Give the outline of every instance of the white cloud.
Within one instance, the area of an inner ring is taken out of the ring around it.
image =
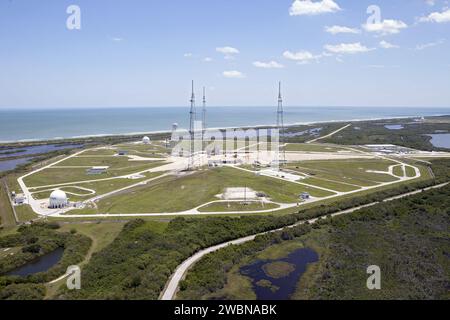
[[[206,57],[205,59],[204,57],[204,62],[211,62],[214,60],[210,57]]]
[[[386,67],[385,65],[369,65],[366,67],[371,68],[378,69],[382,69]]]
[[[183,56],[187,58],[189,58],[193,56],[193,54],[191,53],[185,53]]]
[[[352,54],[368,52],[375,49],[373,49],[367,48],[367,47],[358,42],[359,43],[344,43],[336,45],[326,45],[324,48],[329,51],[333,53],[342,54]]]
[[[434,6],[435,4],[435,0],[425,0],[426,4],[428,4],[430,6]]]
[[[331,27],[327,26],[325,27],[325,31],[333,35],[341,33],[347,33],[358,34],[362,32],[359,29],[346,27],[344,26],[338,26],[336,25]]]
[[[226,47],[218,47],[217,46],[216,51],[222,53],[226,55],[238,54],[240,53],[238,49],[228,46],[224,46]]]
[[[295,0],[292,4],[289,10],[289,14],[292,16],[305,15],[316,15],[326,13],[330,13],[342,10],[335,1],[331,0],[326,0],[318,1],[314,2],[310,0]]]
[[[285,67],[281,64],[275,61],[264,62],[256,61],[252,63],[255,67],[269,69],[279,68],[283,68]]]
[[[420,22],[428,22],[443,23],[450,22],[450,8],[449,8],[442,12],[434,12],[425,17],[420,18]]]
[[[115,42],[120,42],[124,40],[123,38],[117,37],[110,37],[110,41],[111,40]]]
[[[383,40],[379,43],[380,47],[385,48],[383,49],[388,49],[399,48],[399,46],[388,42]]]
[[[239,54],[240,52],[239,50],[233,47],[227,46],[223,47],[217,47],[216,50],[218,52],[224,54],[224,59],[229,60],[233,60],[235,59],[235,55]]]
[[[433,47],[443,44],[446,41],[443,39],[441,39],[435,42],[432,42],[424,44],[420,44],[416,46],[416,50],[422,50]]]
[[[311,52],[307,51],[302,51],[296,52],[286,51],[283,53],[283,57],[287,59],[295,61],[300,64],[304,64],[308,63],[313,60],[319,58],[316,56],[314,56]]]
[[[370,68],[377,69],[394,68],[398,68],[401,66],[397,65],[386,65],[378,64],[374,64],[372,65],[368,65],[365,67]]]
[[[398,20],[386,19],[381,22],[375,23],[367,23],[363,25],[363,28],[368,32],[374,32],[379,33],[383,35],[390,34],[395,34],[399,33],[401,29],[404,29],[408,27],[407,24],[400,20]]]
[[[232,71],[225,71],[223,72],[223,76],[227,78],[245,78],[245,76],[242,72],[234,70]]]

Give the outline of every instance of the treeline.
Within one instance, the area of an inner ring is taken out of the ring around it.
[[[314,125],[308,125],[292,126],[286,127],[284,131],[286,135],[283,139],[283,142],[294,143],[303,143],[305,142],[321,136],[325,136],[342,127],[346,124],[344,123],[319,123]],[[316,136],[308,131],[316,128],[321,128]],[[292,135],[297,133],[304,133],[301,135]]]
[[[56,231],[60,226],[55,223],[34,223],[28,226],[24,225],[19,228],[17,233],[5,236],[0,238],[0,248],[11,248],[20,247],[20,250],[13,255],[7,256],[0,261],[0,299],[42,299],[46,293],[43,289],[43,284],[57,278],[65,273],[68,266],[77,264],[83,260],[87,253],[91,245],[91,239],[80,234]],[[57,249],[58,248],[63,248],[64,252],[60,261],[48,271],[34,274],[25,277],[13,276],[6,276],[7,273],[36,259]]]
[[[306,239],[313,237],[319,232],[324,232],[330,236],[319,238],[328,240],[320,245],[328,248],[320,259],[320,266],[313,278],[318,279],[307,288],[302,288],[302,292],[308,292],[301,298],[320,299],[449,299],[448,289],[450,285],[450,261],[447,257],[450,253],[450,185],[441,190],[430,190],[420,194],[392,202],[382,203],[342,216],[322,220],[311,226],[306,224],[258,237],[253,241],[237,246],[230,246],[206,256],[190,270],[185,280],[180,283],[179,299],[231,299],[225,293],[219,294],[227,280],[227,274],[233,266],[242,263],[243,259],[250,257],[270,246],[275,245],[283,241],[301,238]],[[366,267],[374,264],[379,265],[382,271],[382,290],[369,291],[365,285],[367,278]]]
[[[157,299],[166,282],[175,269],[182,261],[203,248],[251,234],[281,227],[294,221],[292,216],[276,217],[266,217],[248,216],[249,217],[233,218],[224,217],[195,219],[177,218],[171,221],[163,232],[153,229],[151,224],[141,220],[137,220],[127,223],[119,235],[110,245],[100,252],[93,255],[89,263],[83,270],[83,289],[78,291],[67,291],[60,293],[60,299]]]
[[[406,198],[364,209],[349,215],[334,219],[330,227],[330,236],[328,246],[328,254],[321,260],[315,284],[310,289],[307,298],[315,299],[448,299],[450,283],[450,185],[440,190],[431,190]],[[370,265],[378,265],[381,269],[381,290],[367,290],[365,283],[368,276],[365,269]]]
[[[410,148],[428,151],[438,150],[447,151],[446,149],[434,147],[430,142],[432,138],[426,134],[432,134],[439,130],[450,130],[450,125],[447,123],[413,123],[407,120],[391,120],[389,121],[380,121],[354,122],[353,125],[333,136],[325,139],[323,142],[339,144],[352,145],[377,144],[393,144]],[[396,124],[401,125],[405,128],[397,130],[391,130],[384,127],[387,124]]]

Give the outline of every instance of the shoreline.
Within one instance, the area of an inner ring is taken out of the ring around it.
[[[159,130],[155,131],[147,131],[123,133],[99,134],[90,134],[68,137],[62,137],[31,139],[25,139],[5,141],[0,141],[1,144],[37,143],[42,142],[54,142],[56,143],[69,140],[112,137],[118,137],[122,136],[124,137],[140,135],[171,134],[171,130]],[[418,115],[387,117],[361,118],[338,120],[333,120],[315,121],[291,123],[285,124],[285,129],[292,127],[303,125],[317,125],[329,123],[361,122],[368,121],[393,120],[398,119],[407,119],[437,117],[450,116],[450,114],[438,114],[434,115],[430,115],[426,116]],[[260,125],[243,126],[225,127],[207,128],[208,132],[210,130],[246,129],[269,128],[276,128],[276,124],[258,124]],[[181,127],[179,130],[183,130]]]

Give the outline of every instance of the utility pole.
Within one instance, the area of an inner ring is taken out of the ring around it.
[[[205,87],[203,87],[203,98],[202,115],[202,127],[203,131],[202,138],[203,138],[206,131],[206,97]]]

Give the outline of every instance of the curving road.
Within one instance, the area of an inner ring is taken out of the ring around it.
[[[310,144],[317,141],[330,137],[341,131],[346,129],[347,128],[351,126],[351,124],[347,124],[347,125],[331,133],[324,136],[319,137],[312,140],[305,142],[308,144]]]
[[[306,223],[314,224],[319,220],[327,217],[319,217],[305,221],[301,221],[289,226],[241,238],[230,241],[204,249],[196,253],[177,267],[167,283],[160,296],[160,300],[172,300],[175,298],[180,282],[184,277],[189,269],[197,262],[207,254],[217,251],[230,245],[236,245],[245,243],[254,240],[257,236],[265,234],[279,231],[285,228],[291,228]],[[450,184],[450,182],[446,182],[438,185],[406,193],[393,197],[387,198],[381,202],[386,202],[399,199],[423,192],[428,190],[441,188]],[[369,204],[363,205],[345,210],[337,212],[331,215],[333,217],[346,214],[351,213],[360,209],[370,207],[380,203],[380,202],[374,202]]]

